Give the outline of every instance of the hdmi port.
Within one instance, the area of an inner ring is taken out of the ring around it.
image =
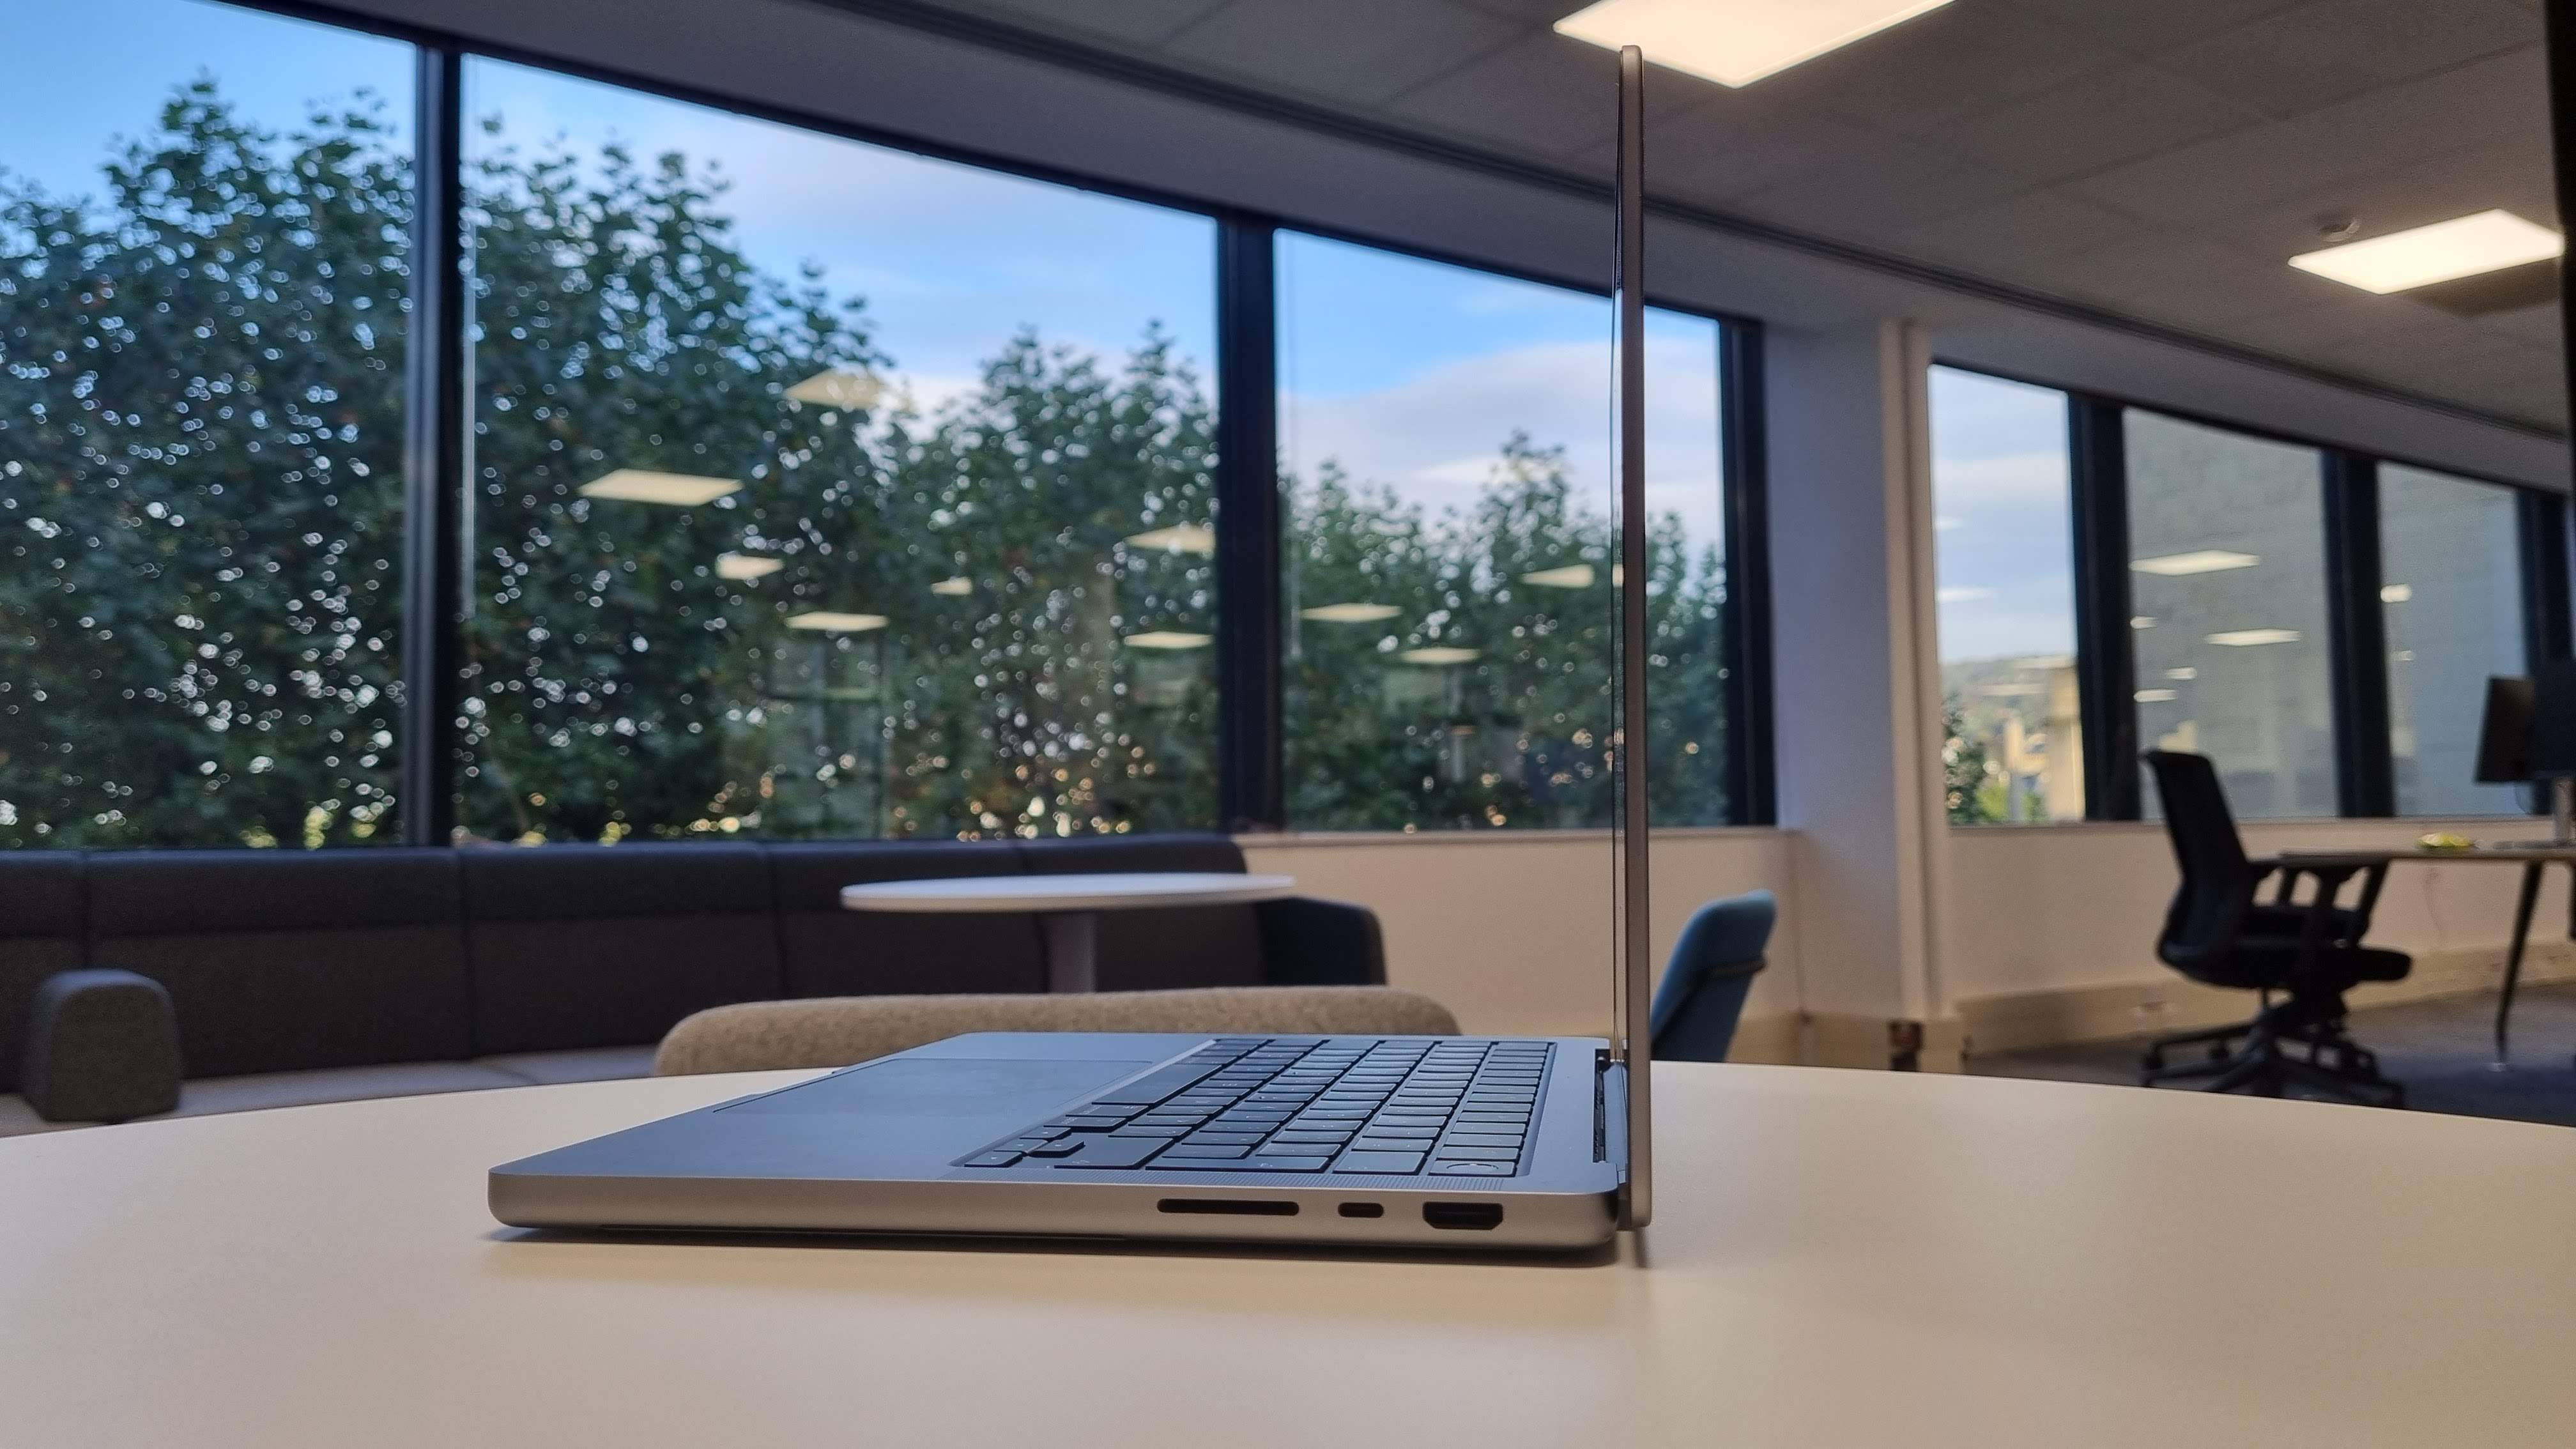
[[[1503,1207],[1497,1203],[1453,1202],[1427,1202],[1423,1208],[1424,1219],[1429,1226],[1440,1229],[1485,1231],[1498,1227],[1503,1218]]]

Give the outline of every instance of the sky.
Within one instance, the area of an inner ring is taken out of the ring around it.
[[[2072,655],[2076,650],[2066,399],[2062,392],[1936,366],[1930,377],[1939,656],[1944,662]]]
[[[1213,385],[1216,228],[1209,218],[826,136],[524,67],[476,60],[466,74],[469,149],[566,143],[579,154],[616,139],[646,158],[671,150],[718,166],[741,246],[757,264],[785,275],[813,263],[834,292],[862,294],[894,377],[925,407],[972,386],[978,367],[1024,326],[1052,341],[1117,356],[1158,324]],[[1603,298],[1309,237],[1283,234],[1280,251],[1282,440],[1290,469],[1307,477],[1326,456],[1435,510],[1471,505],[1505,436],[1518,427],[1542,445],[1564,444],[1580,487],[1605,501],[1609,458],[1610,305]],[[400,43],[199,0],[0,0],[0,90],[16,115],[48,118],[41,132],[16,126],[0,142],[0,168],[57,192],[93,190],[114,141],[146,134],[173,87],[206,73],[258,123],[291,127],[316,103],[343,104],[360,91],[379,97],[399,139],[408,139],[412,53]],[[1681,514],[1694,545],[1719,537],[1716,326],[1708,320],[1658,312],[1649,321],[1649,491],[1654,510]],[[116,65],[99,64],[99,36],[114,35]]]

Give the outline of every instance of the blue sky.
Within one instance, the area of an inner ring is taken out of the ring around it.
[[[1940,657],[1945,661],[2068,655],[2075,653],[2071,512],[2065,394],[2056,391],[1945,368],[1934,368],[1930,381]]]
[[[863,295],[897,378],[926,406],[963,388],[1008,337],[1032,324],[1048,339],[1115,355],[1158,322],[1205,376],[1214,359],[1214,226],[1207,218],[852,142],[518,66],[476,61],[466,73],[469,118],[500,118],[497,139],[469,128],[468,146],[566,144],[583,154],[614,138],[648,157],[671,149],[720,166],[744,251],[775,272],[817,263],[834,291]],[[1470,502],[1496,447],[1515,426],[1565,447],[1587,489],[1601,490],[1608,464],[1609,307],[1602,298],[1297,236],[1281,249],[1283,442],[1300,473],[1329,456],[1436,509]],[[174,86],[206,73],[256,122],[289,128],[313,106],[374,92],[399,135],[408,135],[412,55],[404,44],[199,0],[9,0],[0,6],[0,88],[17,116],[44,116],[42,131],[15,126],[0,143],[0,167],[56,191],[90,191],[114,139],[145,135]],[[1650,484],[1656,509],[1682,513],[1695,540],[1715,538],[1718,522],[1714,323],[1662,313],[1650,322]]]

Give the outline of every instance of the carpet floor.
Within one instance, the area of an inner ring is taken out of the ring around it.
[[[2354,1037],[2379,1055],[2382,1071],[2405,1085],[2412,1110],[2576,1126],[2576,983],[2527,986],[2517,993],[2512,1020],[2512,1065],[2508,1071],[2493,1070],[2492,1028],[2497,998],[2492,994],[2451,997],[2353,1012],[2350,1023]],[[2135,1083],[2143,1037],[1975,1056],[1965,1066],[1973,1074],[2092,1082]]]

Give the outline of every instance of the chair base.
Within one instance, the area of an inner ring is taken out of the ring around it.
[[[2403,1085],[2381,1073],[2376,1056],[2353,1040],[2345,1028],[2343,1003],[2339,995],[2329,998],[2293,998],[2268,1006],[2252,1020],[2223,1027],[2159,1037],[2150,1042],[2142,1059],[2140,1082],[2147,1087],[2208,1077],[2199,1090],[2280,1097],[2295,1085],[2356,1103],[2403,1108],[2406,1100]],[[2204,1060],[2169,1065],[2167,1053],[2186,1047],[2207,1047]]]

